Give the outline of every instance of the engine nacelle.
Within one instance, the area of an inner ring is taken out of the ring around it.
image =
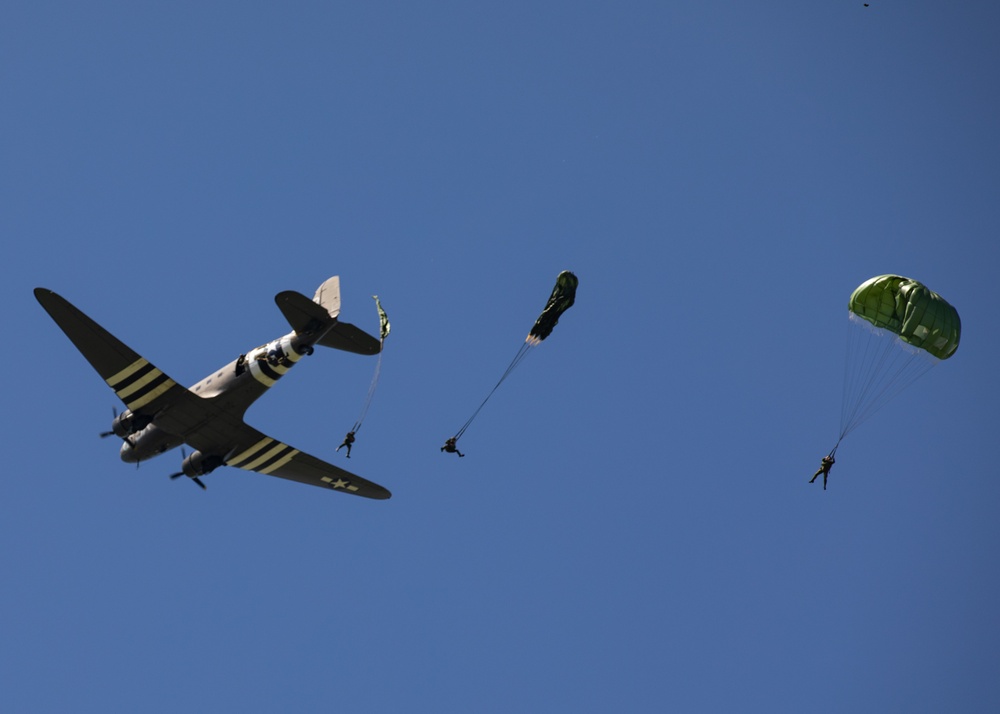
[[[130,410],[127,410],[117,415],[113,421],[111,432],[122,439],[126,439],[130,436],[142,430],[152,422],[153,418],[147,415],[139,415],[134,413]]]
[[[205,475],[211,472],[225,463],[224,458],[216,455],[206,455],[199,451],[195,451],[183,459],[182,466],[182,470],[185,475],[192,478]]]

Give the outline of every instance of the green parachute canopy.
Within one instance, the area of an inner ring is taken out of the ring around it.
[[[953,355],[959,346],[961,325],[958,313],[948,302],[918,281],[895,275],[882,275],[867,280],[854,291],[850,298],[849,309],[851,313],[870,322],[874,327],[888,330],[910,345],[924,350],[934,357],[943,360]]]
[[[578,284],[578,279],[571,271],[562,271],[557,277],[556,283],[549,299],[544,309],[529,332],[526,342],[535,346],[549,336],[558,322],[559,317],[574,304],[576,291]]]
[[[867,280],[854,290],[849,299],[849,322],[839,443],[851,432],[937,364],[953,355],[959,346],[961,327],[960,318],[954,307],[920,282],[897,275],[880,275]]]

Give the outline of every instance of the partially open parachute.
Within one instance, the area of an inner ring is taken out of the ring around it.
[[[961,331],[960,317],[954,307],[920,282],[896,275],[880,275],[865,281],[852,294],[849,301],[849,329],[840,430],[837,445],[853,430],[937,363],[952,356],[958,348]]]
[[[380,328],[380,343],[377,361],[367,395],[360,414],[354,425],[350,431],[353,434],[359,431],[366,416],[373,399],[376,388],[379,380],[384,346],[387,337],[390,331],[390,323],[377,295],[373,295],[376,305],[379,318]]]
[[[492,395],[523,359],[531,348],[537,346],[551,334],[562,314],[574,304],[578,280],[571,271],[563,271],[557,277],[556,283],[545,307],[535,322],[513,359],[500,379],[472,415],[453,438],[457,441],[466,430]]]
[[[572,272],[564,271],[557,276],[556,283],[548,302],[527,336],[526,342],[533,347],[549,336],[558,322],[558,318],[570,307],[574,304],[578,280]]]

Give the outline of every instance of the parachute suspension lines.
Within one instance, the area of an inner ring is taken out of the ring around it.
[[[456,433],[454,437],[456,441],[461,437],[493,394],[520,363],[536,343],[525,341],[521,346],[504,373],[496,384],[462,427]]]
[[[381,368],[383,351],[385,340],[390,331],[390,324],[377,295],[373,295],[379,315],[380,325],[380,347],[376,365],[366,398],[359,416],[349,433],[354,434],[359,431],[371,405],[376,389],[379,380]]]
[[[374,372],[365,401],[358,417],[351,430],[354,434],[359,431],[364,420],[367,415],[370,406],[372,402],[379,378],[382,358],[381,350],[380,351]]]
[[[866,320],[850,312],[849,319],[841,413],[839,443],[852,431],[873,415],[940,361],[928,352],[905,342],[893,333],[876,327]]]

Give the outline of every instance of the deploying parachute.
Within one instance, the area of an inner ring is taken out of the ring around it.
[[[896,275],[884,275],[871,278],[860,285],[852,294],[849,301],[849,330],[839,439],[829,455],[834,454],[841,441],[851,432],[936,364],[952,356],[958,348],[961,330],[960,318],[954,307],[920,282]]]
[[[500,379],[472,415],[453,437],[449,438],[441,451],[458,452],[455,447],[457,440],[461,437],[491,396],[529,352],[531,348],[541,344],[552,332],[562,314],[574,304],[578,279],[571,271],[562,271],[557,277],[556,283],[545,307],[535,322],[525,340]]]
[[[558,322],[558,318],[570,307],[574,304],[578,280],[572,272],[564,271],[557,276],[556,284],[544,309],[533,326],[526,339],[526,343],[534,347],[548,337]]]
[[[350,457],[351,446],[355,440],[355,433],[359,431],[366,416],[373,399],[380,375],[383,351],[386,338],[390,331],[390,323],[377,295],[372,295],[376,303],[380,326],[380,346],[377,361],[367,395],[360,414],[353,427],[347,434],[344,441],[337,450],[343,447],[347,447],[347,456]]]

